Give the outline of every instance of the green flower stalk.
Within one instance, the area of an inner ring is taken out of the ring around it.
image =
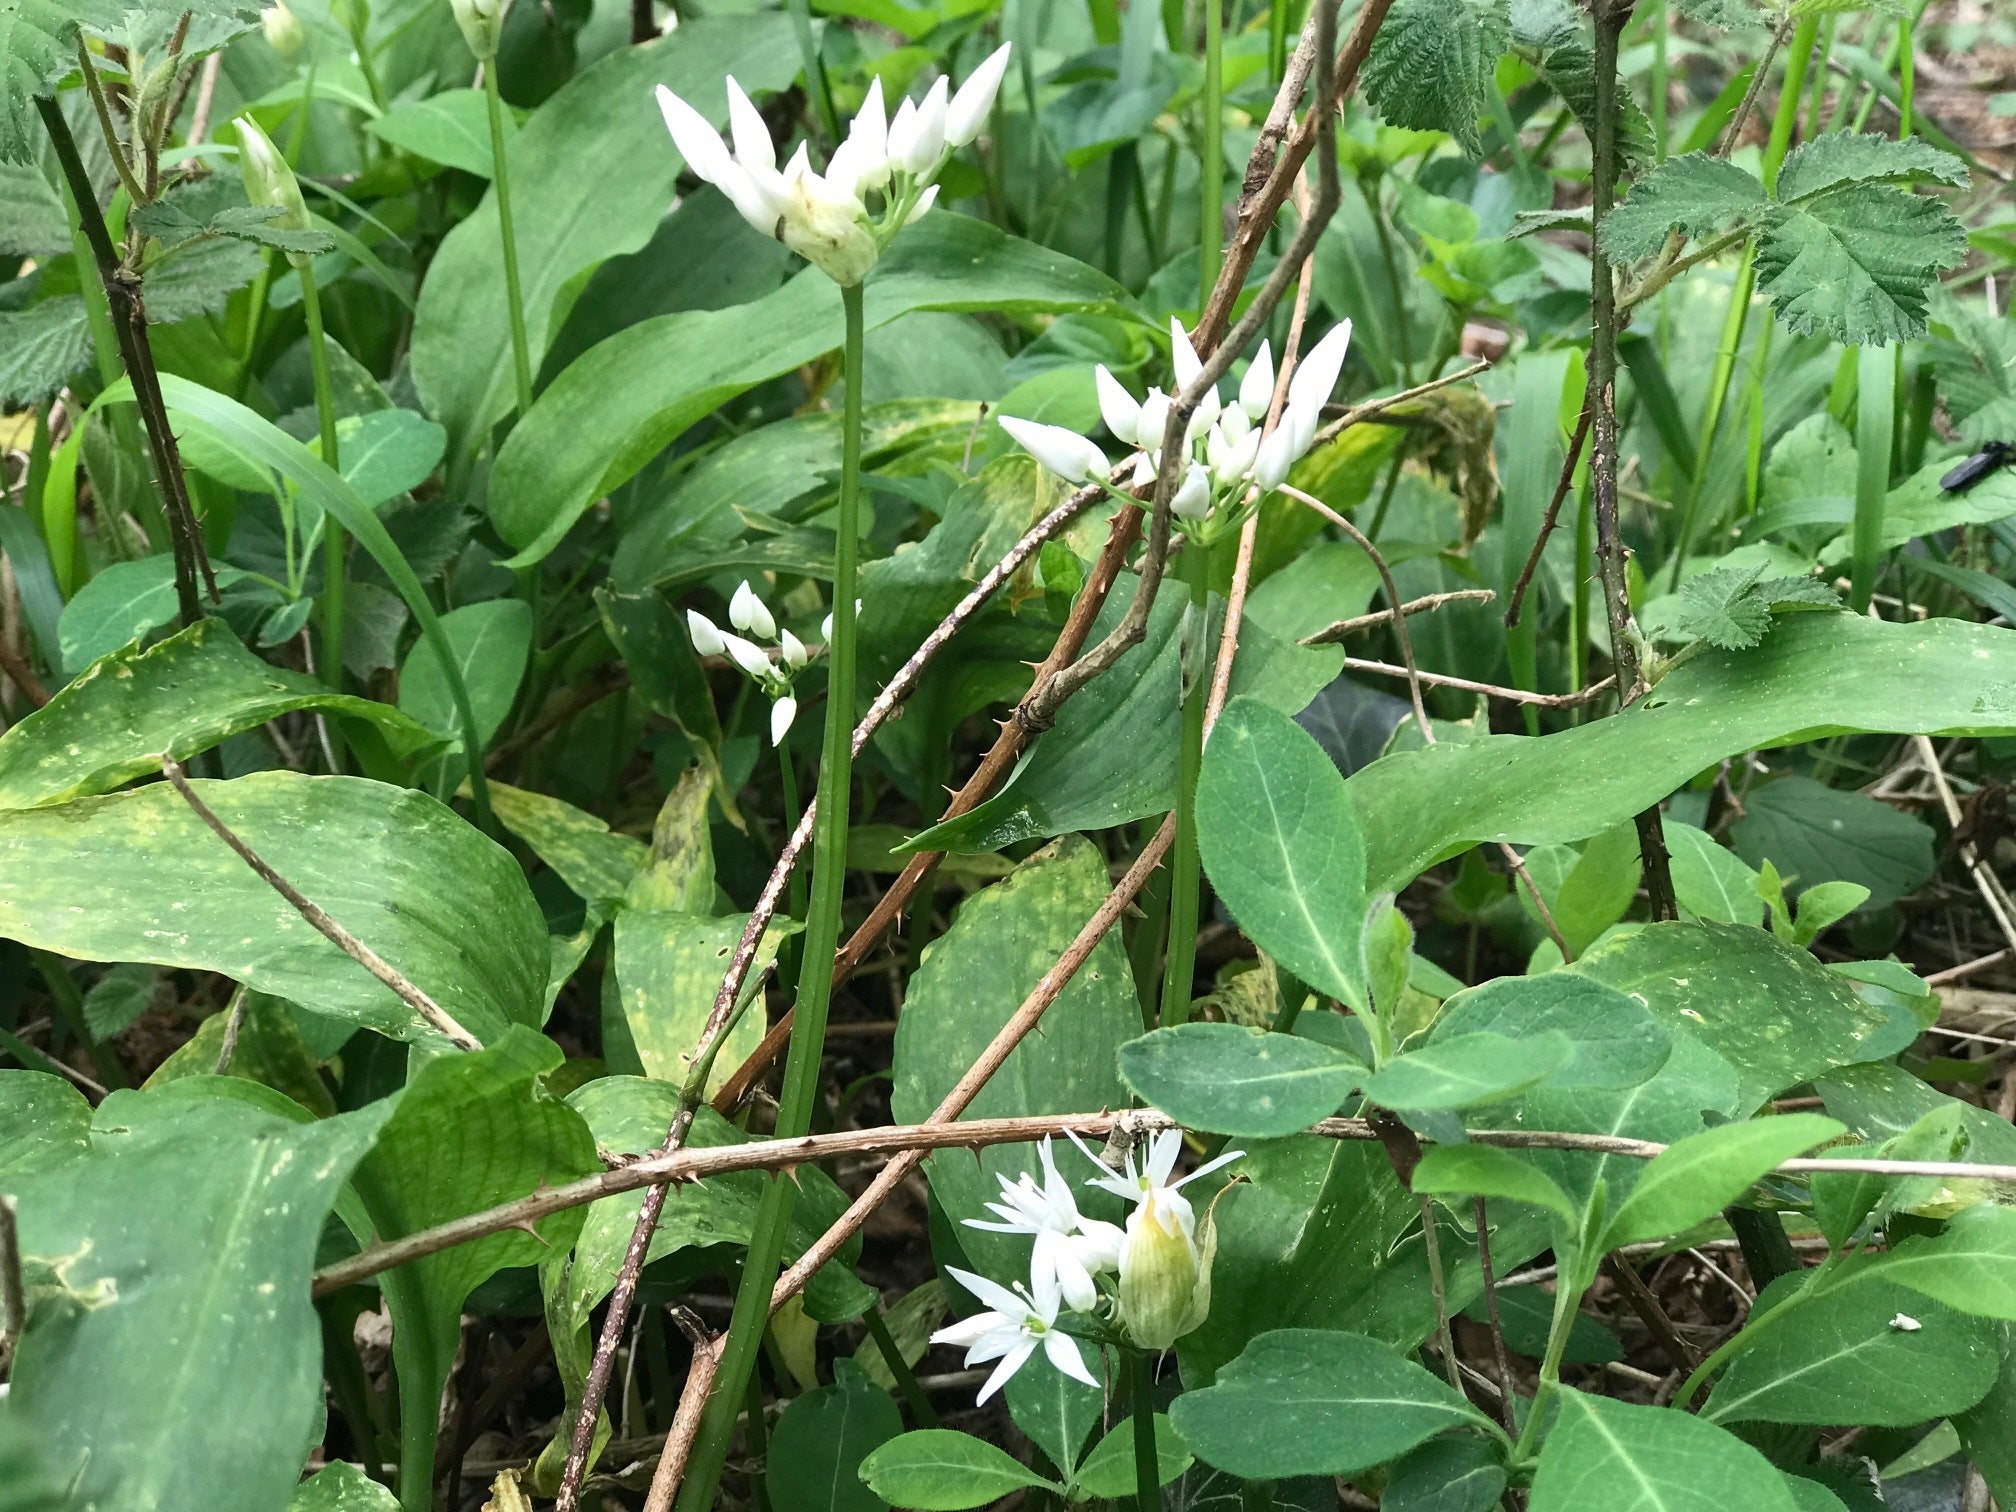
[[[286,159],[250,116],[237,119],[241,173],[249,202],[280,211],[268,224],[280,231],[305,231],[313,228],[297,180]],[[333,469],[340,469],[336,413],[326,336],[311,255],[291,250],[285,254],[301,282],[322,460]],[[323,526],[325,581],[321,601],[322,619],[321,674],[332,689],[342,685],[347,567],[347,535],[333,518],[324,516]]]

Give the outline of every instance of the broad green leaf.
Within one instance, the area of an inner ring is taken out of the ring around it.
[[[500,823],[521,840],[584,901],[592,904],[620,902],[649,857],[650,847],[633,836],[613,831],[605,821],[560,799],[494,782],[491,788],[494,810]]]
[[[823,273],[807,268],[774,294],[732,309],[674,314],[640,322],[599,343],[551,382],[499,452],[489,491],[492,521],[525,561],[543,558],[594,500],[629,478],[700,418],[737,394],[837,350],[844,336],[840,292]],[[1010,316],[1079,312],[1132,314],[1126,290],[1084,264],[1013,238],[985,223],[937,210],[899,236],[864,285],[865,319],[870,330],[916,310],[993,311]],[[665,147],[666,172],[678,159]],[[774,51],[796,59],[788,42]]]
[[[1577,1211],[1557,1182],[1531,1162],[1510,1151],[1478,1144],[1435,1145],[1425,1152],[1412,1177],[1413,1191],[1429,1195],[1474,1196],[1511,1200],[1537,1206],[1575,1223]]]
[[[166,555],[110,564],[95,574],[64,606],[57,626],[64,669],[75,677],[107,655],[129,645],[177,616],[173,560]],[[242,572],[223,565],[216,570],[220,590],[243,580]]]
[[[320,680],[262,662],[246,650],[221,619],[205,619],[144,651],[131,646],[110,653],[58,692],[51,702],[0,736],[0,808],[29,808],[109,791],[134,778],[159,772],[162,752],[184,760],[232,735],[296,710],[313,708],[374,723],[397,754],[416,749],[428,740],[427,732],[388,705],[335,693]]]
[[[947,931],[925,949],[921,965],[909,981],[895,1039],[891,1110],[900,1122],[920,1122],[930,1115],[1101,904],[1109,888],[1104,861],[1088,840],[1073,835],[1043,848],[1007,878],[968,899]],[[1125,952],[1109,934],[1043,1016],[1040,1032],[1024,1038],[971,1104],[967,1116],[977,1118],[1029,1115],[1125,1104],[1128,1092],[1117,1071],[1117,1051],[1139,1029],[1139,1008]],[[999,1178],[1040,1170],[1032,1144],[937,1153],[924,1164],[933,1194],[952,1222],[985,1215],[982,1204],[999,1197]],[[959,1240],[981,1274],[1011,1274],[1027,1264],[1026,1240],[963,1228]],[[1082,1161],[1066,1148],[1063,1160]]]
[[[1445,1429],[1483,1424],[1487,1421],[1443,1381],[1381,1341],[1358,1334],[1284,1328],[1256,1338],[1237,1359],[1219,1369],[1213,1386],[1181,1395],[1171,1409],[1171,1418],[1190,1450],[1207,1463],[1250,1480],[1306,1474],[1351,1477],[1394,1458]]]
[[[89,1153],[19,1183],[20,1241],[34,1305],[13,1366],[6,1418],[28,1430],[70,1486],[73,1502],[118,1512],[207,1512],[220,1506],[282,1507],[319,1432],[323,1409],[318,1323],[308,1285],[326,1214],[390,1109],[383,1104],[335,1119],[297,1124],[235,1102],[120,1091],[98,1109]]]
[[[297,1485],[287,1505],[287,1512],[398,1512],[399,1502],[388,1489],[351,1464],[336,1461]]]
[[[1703,831],[1668,817],[1662,823],[1669,854],[1670,868],[1677,901],[1686,912],[1696,918],[1711,921],[1756,926],[1762,918],[1762,905],[1756,890],[1757,874],[1743,861]]]
[[[711,917],[691,913],[628,908],[617,916],[614,932],[614,967],[625,1021],[647,1074],[679,1085],[689,1071],[689,1056],[714,1005],[730,957],[749,919],[745,914]],[[711,1095],[753,1051],[765,1032],[759,1000],[724,1039],[707,1085]],[[755,971],[767,969],[785,935],[772,927],[760,944]]]
[[[1699,922],[1654,923],[1596,948],[1569,969],[1637,998],[1669,1033],[1698,1039],[1737,1069],[1745,1111],[1760,1106],[1768,1097],[1832,1067],[1891,1054],[1901,1048],[1891,1016],[1858,995],[1849,982],[1760,928]]]
[[[1235,1025],[1199,1022],[1159,1029],[1119,1047],[1120,1073],[1139,1096],[1189,1128],[1244,1137],[1274,1138],[1293,1133],[1335,1113],[1368,1071],[1362,1062],[1323,1043],[1293,1035],[1268,1033]]]
[[[1248,936],[1273,959],[1321,992],[1364,1010],[1368,1005],[1361,938],[1366,908],[1365,843],[1348,789],[1316,742],[1286,715],[1249,699],[1228,702],[1207,744],[1196,795],[1199,849],[1214,889]]]
[[[1789,204],[1847,185],[1929,177],[1950,187],[1965,187],[1969,176],[1962,160],[1917,138],[1890,139],[1877,134],[1857,134],[1830,130],[1800,144],[1786,155],[1776,181],[1776,198]]]
[[[393,1113],[354,1180],[378,1239],[391,1240],[599,1170],[595,1138],[581,1116],[542,1084],[564,1059],[557,1044],[517,1024],[497,1044],[479,1052],[438,1054],[413,1071]],[[502,1268],[533,1265],[572,1244],[583,1224],[584,1210],[576,1207],[544,1218],[527,1230],[495,1234],[414,1260],[378,1277],[393,1327],[393,1359],[400,1390],[405,1463],[431,1464],[441,1397],[457,1352],[462,1308],[471,1291]]]
[[[1813,1113],[1796,1113],[1715,1127],[1675,1142],[1651,1162],[1609,1222],[1602,1245],[1606,1249],[1677,1234],[1721,1211],[1776,1166],[1846,1132],[1838,1121]]]
[[[1989,1201],[1956,1214],[1938,1236],[1916,1235],[1904,1238],[1870,1268],[1881,1279],[1911,1288],[1965,1313],[2016,1321],[2016,1211]]]
[[[1722,1428],[1672,1408],[1637,1406],[1564,1389],[1559,1418],[1543,1448],[1531,1491],[1531,1512],[1667,1512],[1799,1512],[1783,1476],[1761,1453]]]
[[[0,1177],[12,1191],[14,1181],[86,1153],[92,1109],[77,1088],[57,1075],[40,1071],[10,1069],[0,1070]]]
[[[1859,792],[1831,788],[1796,773],[1760,785],[1745,797],[1745,813],[1731,828],[1732,843],[1745,861],[1760,868],[1767,859],[1805,888],[1835,880],[1857,883],[1870,890],[1870,901],[1879,908],[1910,894],[1931,877],[1935,866],[1933,830],[1921,820]]]
[[[902,1434],[902,1415],[887,1393],[843,1362],[836,1371],[836,1383],[792,1397],[769,1435],[767,1463],[768,1490],[774,1505],[812,1512],[881,1512],[889,1505],[864,1484],[859,1470],[867,1455]]]
[[[1493,88],[1494,64],[1508,43],[1510,28],[1504,0],[1460,0],[1453,4],[1432,0],[1398,0],[1375,35],[1365,63],[1364,90],[1368,102],[1392,126],[1448,132],[1470,154],[1479,149],[1478,119]]]
[[[1727,160],[1699,152],[1670,158],[1632,184],[1629,196],[1611,209],[1603,221],[1599,241],[1608,260],[1616,264],[1634,262],[1658,252],[1673,230],[1699,238],[1745,221],[1767,209],[1764,187],[1755,175]]]
[[[1728,1362],[1701,1414],[1710,1421],[1910,1426],[1973,1406],[1992,1387],[2000,1361],[2000,1331],[1882,1278],[1880,1265],[1863,1267],[1812,1297],[1795,1301],[1786,1297],[1807,1279],[1803,1272],[1779,1278],[1759,1296],[1747,1328],[1754,1340]]]
[[[1940,619],[1916,624],[1881,623],[1858,616],[1813,614],[1792,616],[1752,652],[1703,652],[1667,675],[1647,697],[1621,715],[1542,737],[1499,735],[1390,755],[1351,777],[1347,785],[1366,830],[1368,888],[1394,890],[1437,861],[1485,840],[1525,844],[1575,841],[1611,828],[1664,798],[1697,773],[1738,752],[1859,731],[1989,734],[2016,731],[2016,687],[2016,631]]]
[[[893,1505],[922,1512],[952,1512],[985,1506],[1014,1491],[1030,1487],[1062,1490],[984,1440],[953,1430],[933,1429],[908,1432],[879,1447],[861,1465],[859,1474],[873,1492]]]
[[[477,87],[444,90],[424,99],[398,102],[366,124],[366,129],[384,141],[424,159],[487,179],[494,176],[485,92]],[[511,110],[504,111],[507,150],[518,132]]]
[[[1090,1450],[1072,1478],[1074,1488],[1095,1497],[1118,1499],[1133,1496],[1138,1486],[1135,1461],[1134,1418],[1130,1417],[1119,1423]],[[1153,1417],[1158,1485],[1166,1485],[1179,1478],[1194,1460],[1169,1418],[1158,1412]]]
[[[411,1009],[311,926],[213,834],[168,784],[158,783],[128,792],[0,815],[0,873],[13,881],[0,900],[0,936],[80,959],[141,961],[222,973],[256,988],[403,1039],[431,1035]],[[277,771],[193,784],[215,814],[281,875],[421,988],[479,1039],[489,1043],[510,1023],[540,1023],[549,958],[545,926],[518,866],[507,853],[427,795],[366,780]]]
[[[1792,332],[1821,334],[1849,344],[1876,345],[1905,340],[1924,331],[1927,301],[1939,271],[1962,262],[1967,250],[1965,231],[1941,201],[1882,184],[1856,184],[1772,211],[1763,221],[1754,253],[1759,287]]]
[[[604,259],[644,247],[673,197],[682,162],[652,104],[652,88],[662,83],[722,124],[727,119],[723,77],[731,74],[757,96],[787,86],[800,64],[788,22],[781,14],[709,17],[641,47],[621,48],[575,76],[533,115],[507,146],[525,322],[535,371],[553,330],[554,314],[569,283]],[[512,348],[494,187],[444,240],[428,268],[416,309],[411,357],[414,381],[429,413],[449,430],[451,456],[464,460],[480,448],[493,424],[513,408]],[[596,164],[623,164],[621,172],[583,171]]]
[[[1557,972],[1534,977],[1501,977],[1447,998],[1431,1029],[1430,1043],[1483,1031],[1519,1040],[1559,1032],[1572,1046],[1571,1059],[1549,1078],[1557,1088],[1634,1086],[1656,1073],[1671,1052],[1671,1036],[1638,1001],[1603,983],[1573,974]]]
[[[1497,1033],[1476,1033],[1438,1039],[1391,1060],[1363,1084],[1364,1097],[1380,1106],[1411,1111],[1446,1112],[1503,1101],[1536,1086],[1567,1065],[1574,1052],[1570,1041],[1559,1031],[1550,1030],[1518,1040]]]
[[[1497,1450],[1481,1438],[1466,1434],[1453,1434],[1432,1439],[1403,1456],[1390,1467],[1380,1503],[1381,1512],[1485,1512],[1498,1505],[1508,1480]]]
[[[985,852],[1025,839],[1108,827],[1173,808],[1176,794],[1181,646],[1185,607],[1178,592],[1157,598],[1143,642],[1121,658],[1113,670],[1064,706],[1053,729],[1042,736],[1002,790],[964,815],[931,826],[911,840],[911,848]],[[1287,645],[1252,626],[1244,631],[1229,690],[1289,715],[1300,711],[1335,675],[1342,659],[1336,648]],[[1091,633],[1100,638],[1117,625],[1127,606],[1123,595],[1111,596]],[[1222,722],[1210,745],[1226,732]]]

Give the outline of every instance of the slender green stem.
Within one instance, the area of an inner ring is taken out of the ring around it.
[[[1203,746],[1205,707],[1209,684],[1208,635],[1209,580],[1213,554],[1207,551],[1191,588],[1190,612],[1185,627],[1181,675],[1183,682],[1176,833],[1169,864],[1170,888],[1167,965],[1163,976],[1160,1021],[1163,1026],[1180,1025],[1188,1020],[1194,977],[1199,912],[1200,866],[1196,837],[1195,798]]]
[[[311,261],[303,260],[298,267],[306,322],[322,458],[332,470],[340,471],[335,402],[318,288]],[[329,686],[340,690],[342,683],[348,538],[333,516],[324,516],[325,581],[322,597],[322,677]]]
[[[1204,0],[1205,33],[1204,50],[1205,75],[1202,96],[1201,171],[1200,310],[1208,301],[1217,280],[1222,253],[1224,157],[1223,149],[1222,0]]]
[[[493,182],[497,197],[500,237],[512,342],[514,376],[518,409],[521,419],[532,406],[532,368],[520,281],[514,220],[511,205],[502,100],[497,81],[497,70],[494,58],[484,68],[485,91],[492,156]]]
[[[864,1315],[864,1322],[871,1337],[897,1385],[899,1392],[910,1408],[915,1425],[922,1430],[939,1427],[939,1418],[878,1308],[870,1308]]]
[[[780,1138],[805,1134],[816,1099],[831,993],[831,965],[838,943],[848,830],[856,649],[856,612],[862,422],[863,298],[859,285],[844,287],[846,395],[843,422],[843,468],[836,522],[833,627],[829,643],[829,689],[816,803],[812,882],[794,1016],[775,1125]],[[742,1395],[768,1320],[771,1290],[781,1262],[796,1184],[788,1175],[771,1179],[761,1198],[712,1395],[703,1416],[676,1506],[679,1512],[706,1512],[714,1506]]]
[[[1160,1512],[1160,1477],[1155,1441],[1154,1412],[1154,1357],[1146,1352],[1135,1352],[1129,1358],[1129,1372],[1131,1377],[1133,1418],[1135,1427],[1133,1443],[1136,1481],[1136,1500],[1138,1512]]]

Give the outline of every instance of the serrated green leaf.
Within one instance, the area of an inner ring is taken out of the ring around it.
[[[1510,21],[1505,0],[1397,0],[1380,26],[1364,65],[1361,83],[1365,98],[1393,126],[1445,131],[1474,155],[1480,144],[1477,124],[1493,82],[1496,60],[1510,39]]]
[[[90,360],[91,348],[85,303],[78,295],[59,295],[36,302],[23,310],[0,312],[0,407],[37,405],[52,397]]]
[[[1769,204],[1762,183],[1753,174],[1728,161],[1699,152],[1668,160],[1635,182],[1628,197],[1613,207],[1604,220],[1598,239],[1603,253],[1614,265],[1632,262],[1656,253],[1675,229],[1694,236],[1718,231],[1761,214]]]
[[[1929,177],[1952,187],[1965,187],[1970,177],[1962,160],[1914,137],[1896,141],[1877,134],[1824,133],[1800,145],[1787,154],[1776,181],[1775,197],[1782,203],[1798,202],[1846,185]]]
[[[1938,271],[1961,263],[1967,252],[1965,231],[1942,202],[1882,184],[1858,184],[1772,211],[1762,222],[1756,253],[1759,287],[1794,332],[1822,334],[1851,345],[1879,345],[1911,338],[1924,330],[1928,298]]]

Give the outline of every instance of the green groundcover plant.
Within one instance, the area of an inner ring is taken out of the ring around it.
[[[2016,930],[2007,793],[2016,764],[2016,244],[2008,189],[2016,17],[1947,0],[293,0],[0,0],[0,1512],[453,1512],[1126,1508],[1126,1512],[1839,1512],[2016,1507]]]

